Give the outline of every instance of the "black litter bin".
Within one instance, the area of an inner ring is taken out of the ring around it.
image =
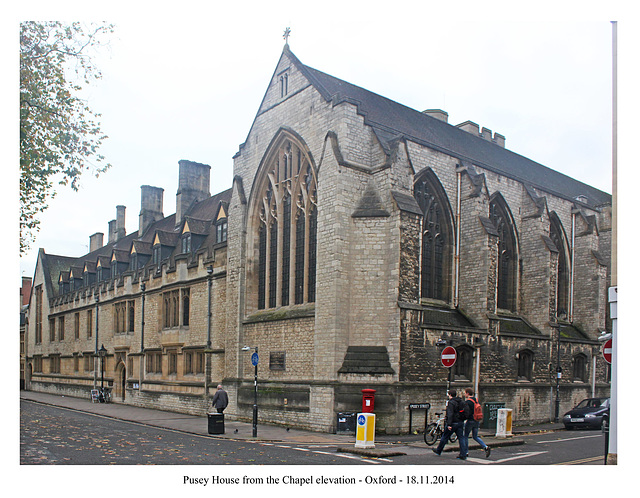
[[[356,413],[338,413],[337,415],[336,434],[355,434],[356,428]]]
[[[224,434],[225,431],[224,426],[224,413],[208,413],[208,434]]]

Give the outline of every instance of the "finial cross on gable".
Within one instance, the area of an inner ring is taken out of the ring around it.
[[[288,44],[288,39],[291,33],[290,27],[286,27],[286,28],[283,35],[283,39],[284,39],[286,44]]]

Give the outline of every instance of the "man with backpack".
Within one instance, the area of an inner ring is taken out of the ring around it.
[[[438,455],[441,454],[452,433],[457,433],[460,451],[458,459],[465,460],[468,447],[464,434],[464,422],[470,414],[467,403],[457,396],[457,392],[453,389],[448,390],[449,399],[447,403],[446,410],[445,428],[438,447],[432,450]]]
[[[468,437],[471,432],[475,441],[480,444],[481,448],[485,451],[485,457],[488,458],[490,456],[491,450],[482,440],[478,435],[479,424],[483,418],[482,408],[475,397],[473,389],[468,387],[466,388],[464,393],[465,399],[464,403],[468,405],[470,414],[464,425],[464,437],[467,443],[466,446],[465,457],[468,456]]]

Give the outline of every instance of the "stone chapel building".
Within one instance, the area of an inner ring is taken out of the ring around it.
[[[553,413],[557,368],[561,367],[560,392],[561,414],[585,396],[609,394],[609,372],[596,337],[609,327],[605,292],[610,282],[611,196],[506,149],[504,137],[470,121],[452,126],[441,109],[419,112],[302,64],[286,44],[246,139],[234,157],[232,186],[210,185],[210,166],[181,160],[175,214],[164,216],[163,188],[142,185],[138,231],[125,234],[125,206],[118,206],[104,245],[102,232],[91,235],[90,253],[80,257],[55,256],[40,249],[30,300],[26,349],[26,388],[86,398],[104,379],[116,402],[203,415],[219,382],[231,394],[227,417],[251,420],[254,368],[244,346],[258,350],[259,423],[283,424],[321,431],[335,431],[337,413],[360,411],[362,388],[376,389],[377,430],[392,433],[409,431],[409,403],[430,402],[433,410],[443,407],[446,387],[475,387],[481,401],[505,402],[518,425],[548,420]],[[445,344],[456,348],[457,360],[450,372],[439,359]]]

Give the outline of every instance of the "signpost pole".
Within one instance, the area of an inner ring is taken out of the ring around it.
[[[254,394],[253,417],[253,429],[252,433],[253,437],[257,437],[258,411],[258,403],[257,399],[258,393],[257,383],[258,375],[258,349],[259,348],[255,347],[255,352],[252,356],[252,362],[254,365]]]

